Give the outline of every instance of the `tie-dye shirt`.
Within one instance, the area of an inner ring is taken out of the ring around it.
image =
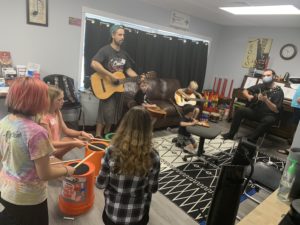
[[[0,121],[0,157],[2,164],[2,168],[0,172],[0,186],[1,198],[15,205],[33,205],[38,204],[46,200],[47,196],[47,182],[43,181],[38,177],[35,165],[34,160],[41,158],[53,152],[53,148],[48,139],[48,135],[46,129],[45,129],[33,121],[27,118],[13,117],[12,115],[8,115]]]

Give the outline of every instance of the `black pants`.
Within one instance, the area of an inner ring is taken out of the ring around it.
[[[149,210],[147,209],[146,208],[146,212],[141,221],[140,221],[136,223],[132,223],[129,225],[147,225],[149,221]],[[105,225],[124,225],[120,223],[114,223],[107,215],[104,209],[103,211],[102,218]]]
[[[249,137],[251,139],[255,141],[266,132],[267,132],[276,121],[277,118],[275,114],[262,114],[250,108],[244,107],[242,107],[235,112],[232,122],[231,127],[229,132],[231,136],[234,136],[238,130],[241,123],[244,118],[247,119],[259,122],[258,125],[255,130]]]
[[[48,211],[47,200],[37,205],[31,205],[27,206],[21,205],[15,205],[10,203],[6,201],[1,198],[1,192],[0,194],[0,202],[5,208],[0,214],[0,224],[3,225],[48,225],[49,221],[48,220]]]
[[[300,119],[300,108],[294,108],[294,112],[293,121],[296,125],[297,126]]]

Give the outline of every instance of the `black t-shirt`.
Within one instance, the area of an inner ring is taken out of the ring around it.
[[[142,105],[144,103],[148,103],[148,104],[150,103],[148,98],[145,92],[144,94],[140,88],[135,95],[134,99],[138,105]]]
[[[178,133],[179,134],[184,136],[189,137],[192,135],[187,131],[185,126],[179,126]],[[190,118],[182,117],[180,121],[181,122],[191,122],[194,121]]]
[[[111,47],[111,45],[110,44],[101,48],[92,59],[93,60],[97,61],[102,64],[104,68],[113,73],[117,71],[121,71],[125,73],[128,68],[131,68],[130,58],[126,52],[124,50],[120,49],[120,51],[117,51]]]
[[[272,88],[270,88],[263,84],[259,84],[249,87],[247,90],[253,95],[257,95],[260,93],[265,93],[270,101],[274,104],[275,104],[278,110],[280,110],[284,99],[284,95],[283,91],[280,86],[276,86]],[[274,112],[270,110],[266,103],[261,101],[257,101],[257,103],[253,104],[253,109],[262,114],[274,114]]]

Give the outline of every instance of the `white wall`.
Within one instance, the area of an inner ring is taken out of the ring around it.
[[[83,6],[151,23],[162,26],[169,27],[169,23],[170,11],[146,4],[136,0],[49,0],[49,27],[44,27],[26,24],[26,1],[12,0],[0,0],[0,25],[1,29],[0,38],[0,50],[6,50],[11,52],[14,65],[19,64],[27,64],[27,62],[35,62],[41,64],[42,68],[42,76],[54,73],[59,73],[68,75],[77,79],[79,71],[80,37],[82,28],[75,26],[68,25],[68,18],[71,17],[81,18],[82,10]],[[226,77],[230,79],[234,79],[234,86],[239,87],[241,83],[243,75],[247,73],[247,69],[242,68],[241,65],[245,52],[248,39],[254,37],[264,37],[273,38],[273,43],[270,54],[270,61],[269,66],[275,69],[279,75],[289,71],[292,76],[300,77],[300,72],[298,75],[298,66],[300,58],[300,29],[292,28],[269,28],[247,27],[223,27],[192,17],[189,32],[200,36],[207,37],[211,42],[204,88],[212,88],[212,82],[215,77]],[[295,58],[287,61],[280,58],[279,53],[280,48],[287,43],[293,43],[298,47],[299,52]]]
[[[19,64],[27,64],[27,62],[33,62],[41,64],[41,70],[42,76],[55,73],[65,74],[77,79],[79,70],[80,36],[81,32],[80,27],[72,26],[68,25],[68,18],[71,17],[81,18],[82,8],[83,6],[152,23],[168,27],[169,23],[170,11],[158,8],[157,7],[142,3],[136,0],[74,0],[49,0],[49,27],[44,27],[26,24],[26,1],[14,0],[0,0],[0,25],[1,29],[0,40],[0,50],[11,52],[14,65]],[[216,48],[220,30],[220,26],[192,17],[189,32],[194,33],[200,36],[208,37],[211,41],[211,46],[207,68],[207,74],[212,74],[213,65],[216,55]]]
[[[270,55],[269,67],[274,69],[278,75],[283,75],[287,72],[289,72],[291,76],[300,77],[300,69],[299,65],[300,61],[300,28],[273,28],[243,27],[226,27],[221,30],[219,42],[218,42],[216,58],[214,66],[212,70],[215,76],[223,77],[227,77],[234,80],[234,87],[240,87],[243,77],[249,70],[241,67],[246,50],[248,39],[256,37],[261,38],[272,38],[273,40]],[[280,48],[287,43],[292,43],[296,45],[298,49],[298,53],[295,58],[288,60],[281,59],[279,55]],[[212,87],[212,82],[207,79],[206,84]]]

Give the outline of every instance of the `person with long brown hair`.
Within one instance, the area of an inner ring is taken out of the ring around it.
[[[160,159],[158,154],[152,147],[152,131],[153,129],[150,115],[146,109],[140,106],[137,106],[130,109],[123,118],[112,140],[111,145],[107,150],[103,160],[101,172],[97,178],[96,184],[98,188],[104,189],[105,202],[105,206],[102,217],[105,224],[110,225],[120,224],[141,225],[147,224],[149,220],[149,212],[152,194],[158,190],[158,178],[160,167]]]
[[[44,82],[34,78],[23,77],[15,79],[9,89],[6,101],[10,114],[0,120],[0,162],[2,165],[0,172],[0,202],[5,208],[0,214],[0,218],[1,224],[36,225],[48,225],[47,188],[47,180],[53,179],[62,176],[72,175],[75,169],[73,167],[65,166],[50,165],[49,155],[53,152],[53,147],[49,141],[47,131],[34,120],[35,116],[44,112],[49,108],[48,91],[48,87]]]

